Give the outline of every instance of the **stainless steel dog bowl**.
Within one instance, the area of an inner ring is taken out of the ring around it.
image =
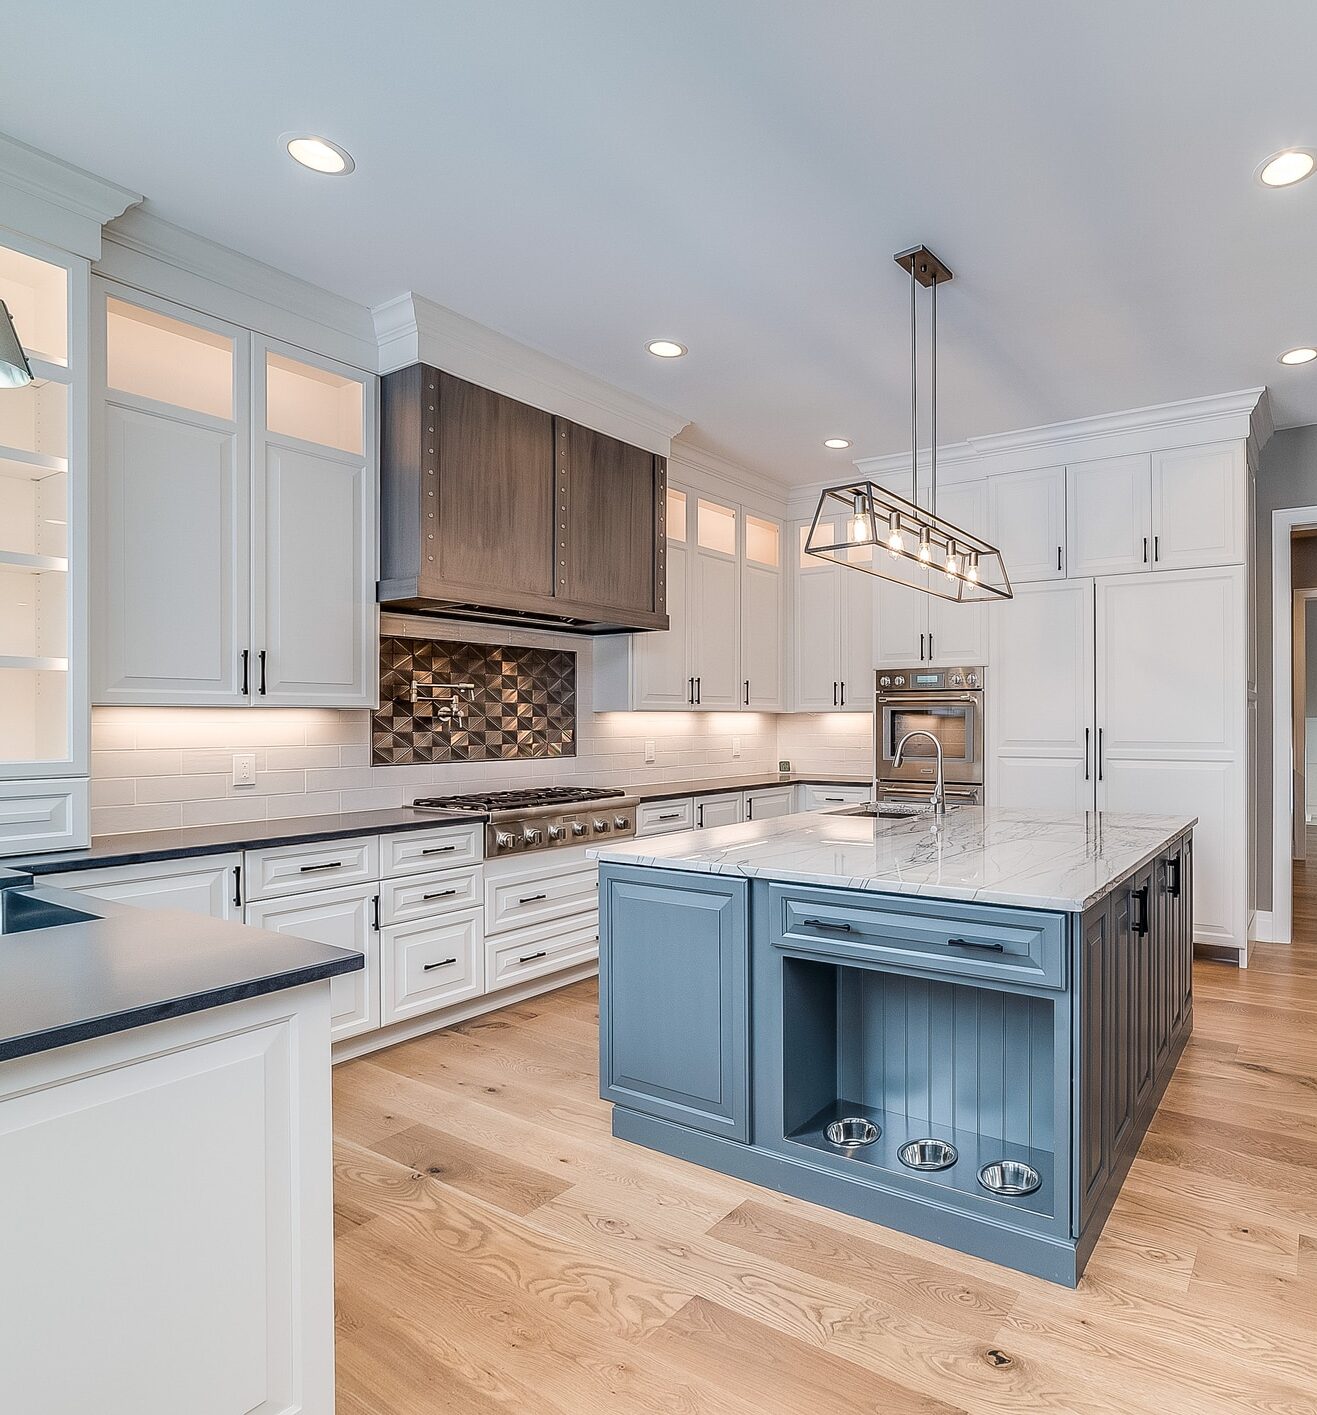
[[[1001,1196],[1014,1197],[1026,1195],[1038,1189],[1042,1182],[1041,1175],[1034,1167],[1023,1162],[1014,1160],[1000,1160],[982,1166],[978,1172],[978,1182],[991,1193]]]
[[[902,1164],[914,1170],[935,1171],[947,1169],[958,1161],[958,1152],[955,1146],[949,1142],[934,1138],[923,1138],[907,1142],[898,1149],[898,1158]]]
[[[869,1145],[877,1141],[881,1134],[880,1126],[863,1117],[846,1117],[828,1124],[824,1132],[825,1139],[831,1144],[840,1148],[855,1148]]]

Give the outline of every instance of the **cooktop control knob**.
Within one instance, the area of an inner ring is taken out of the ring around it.
[[[543,839],[543,834],[542,830],[536,827],[527,826],[523,828],[523,837],[524,843],[528,846],[532,846],[539,845]]]
[[[594,831],[601,834],[606,833],[610,830],[610,826],[607,820],[600,818],[595,818],[592,823]]]
[[[567,834],[564,826],[560,824],[552,824],[548,826],[547,834],[549,841],[554,842],[563,840]]]
[[[508,849],[513,848],[516,843],[516,839],[512,833],[501,830],[497,830],[495,836],[496,847],[500,849]]]
[[[621,815],[614,817],[614,828],[618,830],[626,830],[630,828],[631,823],[628,817]]]
[[[578,838],[586,836],[588,832],[588,828],[584,822],[578,821],[572,821],[571,826],[572,834],[574,838]]]

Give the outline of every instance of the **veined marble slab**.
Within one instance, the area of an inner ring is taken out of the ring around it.
[[[1105,813],[1057,814],[964,806],[941,817],[917,816],[895,819],[827,813],[810,813],[602,845],[588,853],[605,862],[773,879],[781,881],[1081,913],[1197,823],[1196,818]]]

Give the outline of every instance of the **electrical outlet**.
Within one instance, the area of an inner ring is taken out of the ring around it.
[[[254,753],[233,754],[232,763],[232,786],[237,787],[254,787],[256,780],[256,759]]]
[[[732,739],[732,750],[731,754],[734,759],[741,757],[741,739],[739,736]]]
[[[655,741],[651,739],[646,739],[644,743],[644,760],[646,764],[655,763]]]

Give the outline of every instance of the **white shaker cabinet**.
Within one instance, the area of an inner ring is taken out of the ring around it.
[[[240,328],[98,279],[94,303],[97,475],[93,477],[93,700],[101,704],[369,706],[375,702],[376,382],[373,376],[271,343]]]
[[[1151,484],[1150,457],[1145,453],[1090,462],[1067,468],[1067,537],[1069,549],[1069,573],[1076,577],[1138,572],[1151,566]]]
[[[601,666],[607,658],[616,660],[624,677],[629,670],[634,673],[634,696],[629,700],[636,710],[688,709],[691,705],[689,622],[689,549],[683,541],[670,538],[667,547],[667,577],[666,604],[669,620],[669,630],[614,637],[595,646],[595,663]],[[605,708],[619,706],[618,700],[610,698],[598,704]]]
[[[987,479],[988,513],[988,540],[1000,550],[1012,585],[1065,578],[1066,506],[1066,468],[1058,466],[998,475]]]
[[[784,610],[783,539],[781,523],[748,514],[743,519],[743,548],[740,598],[742,691],[740,705],[750,711],[781,712],[785,699],[785,633]]]
[[[693,613],[690,617],[692,654],[691,673],[694,679],[694,707],[710,710],[734,710],[740,706],[743,691],[740,664],[740,602],[741,574],[737,550],[739,511],[701,497],[696,500],[695,541],[691,559]]]
[[[872,712],[874,611],[880,581],[866,572],[811,555],[804,551],[811,524],[807,521],[796,525],[797,546],[794,605],[794,706],[797,711]],[[850,552],[857,561],[874,553],[870,547]]]
[[[194,858],[169,859],[133,865],[54,874],[46,878],[52,887],[74,890],[92,897],[152,910],[172,909],[219,919],[241,919],[240,893],[242,856],[239,852]]]
[[[745,807],[742,792],[731,792],[694,797],[696,828],[708,828],[739,823],[745,819]]]
[[[775,818],[792,814],[795,809],[796,788],[793,784],[774,787],[749,789],[744,793],[745,807],[745,819],[751,821]]]

